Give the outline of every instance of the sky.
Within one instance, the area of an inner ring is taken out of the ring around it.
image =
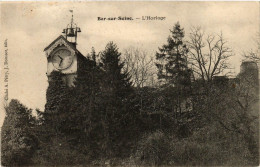
[[[3,73],[7,71],[3,69],[5,51],[8,47],[8,99],[17,99],[26,106],[33,109],[38,108],[43,111],[46,100],[46,90],[48,85],[46,73],[47,69],[47,60],[43,49],[59,36],[70,21],[71,17],[69,10],[74,10],[74,20],[81,29],[81,32],[78,37],[78,50],[84,55],[90,52],[92,47],[98,52],[103,50],[108,42],[112,41],[116,43],[120,51],[129,47],[137,47],[152,52],[167,42],[167,38],[170,34],[170,30],[178,20],[188,36],[191,26],[199,26],[209,34],[217,34],[222,32],[229,45],[232,49],[235,56],[230,61],[236,73],[238,73],[242,57],[241,56],[242,52],[257,48],[254,40],[259,30],[259,2],[171,2],[167,1],[161,2],[73,2],[4,2],[0,3],[1,7],[1,25],[0,29],[1,33],[0,39],[1,65],[1,98],[0,127],[4,118],[4,77]],[[167,17],[162,21],[144,21],[140,20],[124,21],[120,20],[112,21],[98,21],[97,17],[120,17],[118,16],[135,18],[145,16],[154,16]],[[7,38],[7,48],[4,47],[4,42]]]

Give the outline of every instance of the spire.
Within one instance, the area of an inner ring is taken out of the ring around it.
[[[73,23],[73,10],[69,10],[72,14],[71,23],[71,27]]]
[[[69,10],[71,13],[72,14],[71,19],[71,23],[67,25],[67,26],[64,30],[63,28],[63,32],[61,32],[65,34],[65,38],[71,43],[75,45],[76,48],[77,42],[77,33],[81,32],[81,30],[78,26],[77,28],[77,24],[74,23],[73,16],[73,10]]]

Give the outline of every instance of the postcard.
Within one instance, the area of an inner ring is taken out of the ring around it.
[[[0,82],[1,105],[0,116],[1,138],[1,166],[194,166],[259,166],[259,90],[260,20],[259,2],[221,2],[155,1],[65,1],[61,2],[41,1],[0,2],[1,11],[0,46],[1,77]]]

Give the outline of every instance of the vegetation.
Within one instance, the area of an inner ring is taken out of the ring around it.
[[[186,165],[205,165],[209,166],[222,165],[233,166],[258,165],[259,148],[258,135],[258,108],[259,92],[258,69],[241,72],[236,79],[230,79],[219,74],[228,75],[229,66],[228,59],[232,53],[222,35],[209,37],[204,39],[200,29],[193,29],[189,40],[185,41],[185,34],[179,23],[176,23],[170,33],[167,44],[163,45],[155,55],[157,71],[153,69],[153,58],[149,58],[148,53],[141,50],[132,48],[125,50],[122,56],[118,47],[112,42],[108,43],[105,49],[97,55],[94,48],[82,65],[84,68],[80,69],[73,87],[67,87],[64,81],[64,75],[59,72],[53,72],[50,77],[49,86],[46,93],[47,100],[44,112],[37,110],[37,117],[32,117],[32,110],[25,107],[18,100],[12,100],[6,108],[6,115],[2,131],[2,151],[1,158],[3,166],[22,166],[26,165],[39,166],[60,166],[95,165],[132,166],[171,165],[175,166]],[[158,71],[158,83],[154,75]]]
[[[17,100],[11,100],[10,104],[5,109],[6,115],[1,132],[1,159],[2,165],[6,166],[27,165],[31,163],[32,155],[37,148],[37,142],[36,138],[33,133],[34,129],[35,120],[32,116],[32,110],[27,108],[23,105]]]

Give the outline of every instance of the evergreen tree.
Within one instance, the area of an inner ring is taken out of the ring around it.
[[[134,123],[134,112],[132,108],[133,107],[131,103],[132,99],[131,98],[133,94],[133,90],[131,86],[130,78],[126,72],[123,72],[124,63],[120,62],[120,58],[121,54],[118,50],[117,46],[112,42],[107,44],[105,49],[101,55],[101,62],[102,68],[104,72],[102,86],[102,94],[103,98],[102,102],[105,118],[104,118],[107,124],[107,127],[105,132],[106,142],[106,150],[108,156],[112,156],[116,154],[122,157],[122,148],[127,149],[126,144],[132,136],[131,135],[131,128],[135,125],[131,125]]]
[[[84,61],[84,68],[79,69],[78,74],[75,85],[76,85],[75,89],[76,95],[74,99],[74,106],[78,106],[77,107],[72,115],[78,120],[74,127],[77,128],[81,132],[77,135],[79,140],[80,148],[83,152],[89,154],[92,159],[92,156],[98,157],[100,153],[101,145],[98,143],[102,143],[103,136],[103,126],[101,116],[102,118],[102,111],[100,108],[101,94],[100,91],[100,83],[102,80],[101,75],[101,71],[96,61],[95,57],[97,56],[93,47],[91,54],[92,60],[88,58]]]
[[[184,86],[189,84],[190,80],[190,71],[188,70],[187,63],[187,56],[188,50],[186,46],[183,41],[184,35],[184,29],[180,27],[180,25],[178,21],[173,28],[173,30],[170,30],[171,34],[172,35],[168,37],[168,43],[159,48],[159,52],[156,53],[156,58],[158,62],[156,65],[158,69],[158,78],[160,79],[164,79],[168,85],[169,84],[176,86],[180,86],[180,85]]]
[[[97,58],[98,56],[95,51],[94,47],[92,47],[91,57],[92,59],[95,64],[96,67],[97,64]]]
[[[16,166],[27,165],[31,163],[31,159],[32,155],[36,149],[37,145],[37,141],[34,135],[33,130],[36,121],[34,117],[32,117],[32,110],[27,108],[23,105],[17,100],[11,100],[10,104],[5,108],[6,114],[5,119],[1,131],[1,162],[3,166]]]
[[[104,78],[106,81],[106,87],[108,87],[111,92],[115,93],[115,95],[119,98],[123,98],[127,97],[132,90],[131,86],[132,84],[130,80],[130,78],[127,72],[123,72],[123,69],[124,63],[120,61],[121,52],[119,54],[118,49],[116,45],[112,42],[111,42],[107,44],[105,51],[102,52],[101,59],[102,67],[105,72],[105,74]]]
[[[174,110],[179,112],[180,114],[181,112],[181,104],[184,98],[189,95],[190,88],[191,84],[191,70],[188,69],[187,62],[187,56],[188,50],[186,46],[183,41],[184,35],[184,29],[180,27],[182,26],[177,22],[173,28],[174,29],[170,30],[171,34],[172,35],[168,37],[168,43],[162,46],[162,48],[159,48],[159,52],[156,53],[156,57],[157,61],[156,65],[158,69],[158,78],[164,80],[167,86],[173,86],[177,96],[178,97],[173,100],[172,101],[172,106]]]

